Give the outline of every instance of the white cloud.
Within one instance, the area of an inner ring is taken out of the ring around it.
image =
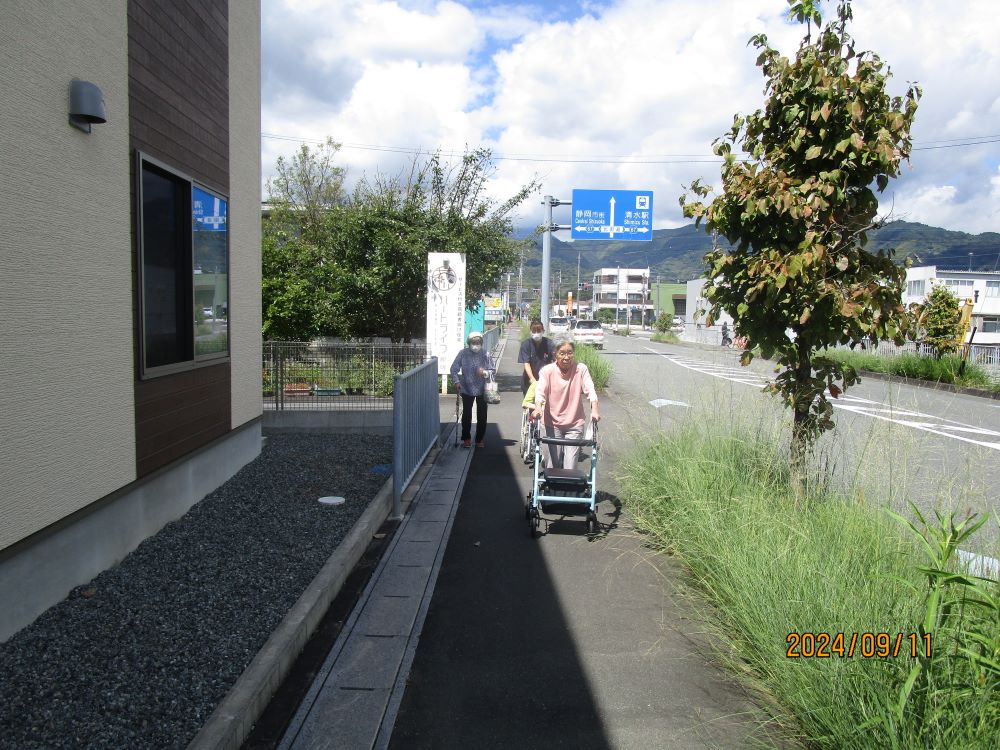
[[[425,0],[323,2],[319,0],[264,0],[265,71],[264,132],[320,139],[329,134],[343,143],[453,150],[484,144],[507,156],[578,160],[574,162],[501,160],[494,189],[507,196],[537,173],[544,181],[544,191],[566,198],[573,187],[654,188],[657,227],[683,223],[676,201],[684,185],[696,177],[718,183],[718,165],[681,162],[712,158],[710,142],[727,130],[735,113],[751,111],[763,104],[762,81],[748,37],[762,31],[783,53],[794,54],[803,29],[784,20],[788,5],[782,0],[619,0],[601,5],[530,3],[488,4]],[[908,81],[919,81],[924,92],[914,129],[915,147],[910,166],[884,195],[884,208],[914,221],[970,231],[1000,230],[997,176],[998,144],[948,149],[958,139],[995,134],[1000,97],[1000,49],[994,43],[993,3],[983,0],[944,4],[931,0],[855,1],[851,31],[859,49],[875,49],[893,68],[890,94],[902,94]],[[343,158],[354,177],[371,170],[394,172],[411,157],[345,147]],[[269,173],[276,153],[292,151],[294,144],[264,139],[264,170]],[[609,156],[670,163],[595,164]],[[540,221],[540,208],[525,205],[526,223]]]

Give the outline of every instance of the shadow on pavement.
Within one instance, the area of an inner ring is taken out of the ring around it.
[[[485,449],[478,450],[473,459],[391,739],[391,748],[606,748],[610,746],[544,555],[544,539],[530,539],[523,503],[530,480],[530,471],[516,459],[516,443],[502,438],[494,420],[513,421],[492,408]],[[585,523],[566,520],[567,533],[584,535]]]

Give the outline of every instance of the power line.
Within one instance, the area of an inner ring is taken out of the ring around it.
[[[493,158],[498,161],[514,161],[544,163],[583,164],[616,164],[620,165],[635,164],[694,164],[698,163],[721,164],[723,160],[702,155],[682,154],[674,154],[595,156],[590,155],[553,157],[530,154],[504,153],[494,153]],[[415,155],[431,153],[440,153],[447,157],[462,156],[464,152],[400,146],[352,143],[343,142],[339,145],[346,149]],[[928,141],[925,143],[937,145],[913,146],[912,151],[921,151],[968,147],[996,143],[1000,143],[1000,134],[992,135]],[[261,137],[265,139],[304,143],[324,144],[325,140],[262,132]]]

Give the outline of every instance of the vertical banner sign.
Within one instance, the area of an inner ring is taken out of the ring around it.
[[[428,253],[427,299],[427,333],[428,355],[438,357],[438,375],[447,374],[457,354],[465,345],[464,336],[466,269],[465,256],[459,253],[432,253]]]

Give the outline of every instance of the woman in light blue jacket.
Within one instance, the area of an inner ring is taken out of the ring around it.
[[[485,386],[488,374],[493,368],[488,355],[483,349],[483,333],[474,330],[468,335],[467,347],[458,353],[450,369],[450,374],[462,398],[463,408],[461,421],[463,446],[467,448],[471,447],[471,423],[473,402],[476,402],[476,447],[481,448],[485,447],[484,441],[487,419],[487,404],[485,394]]]

